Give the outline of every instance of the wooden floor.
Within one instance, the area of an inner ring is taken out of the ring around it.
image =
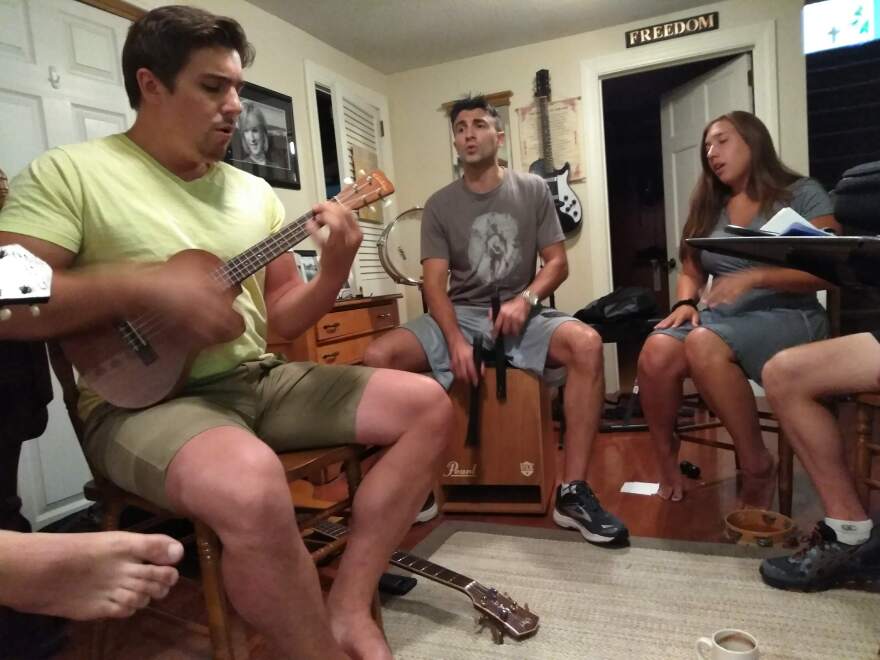
[[[685,499],[679,503],[668,503],[659,498],[619,493],[624,481],[656,481],[648,433],[615,433],[600,435],[590,463],[589,481],[605,507],[623,519],[634,536],[704,541],[723,541],[723,516],[733,508],[736,492],[736,472],[732,453],[685,443],[681,457],[699,466],[703,472],[699,481],[687,480]],[[190,660],[211,658],[208,640],[157,619],[149,614],[139,613],[130,619],[113,624],[110,658],[130,660]],[[555,527],[549,512],[543,516],[473,515],[442,515],[427,523],[414,526],[400,546],[409,550],[445,520],[457,519],[543,527]],[[801,530],[807,533],[824,514],[814,490],[796,460],[793,517]],[[199,612],[201,608],[199,592],[193,585],[182,584],[166,599],[174,609]],[[59,658],[73,660],[85,658],[86,625],[79,624],[70,626],[71,642]],[[257,638],[251,642],[251,660],[269,660],[274,654]],[[852,428],[852,411],[843,410],[842,417],[845,427]],[[875,498],[872,513],[876,520],[880,511],[880,498]],[[332,491],[333,485],[319,488],[316,496],[326,495]],[[768,445],[775,454],[775,436],[766,435]],[[561,473],[562,451],[557,455],[557,464]]]

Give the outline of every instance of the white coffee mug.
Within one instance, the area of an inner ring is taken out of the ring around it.
[[[758,660],[760,654],[757,639],[752,635],[744,631],[735,629],[724,629],[716,632],[711,638],[705,637],[699,638],[696,643],[697,657],[701,660]]]

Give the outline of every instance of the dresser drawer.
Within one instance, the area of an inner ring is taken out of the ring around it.
[[[366,348],[380,333],[325,343],[318,346],[315,362],[326,365],[343,364],[354,364],[362,362]]]
[[[397,307],[396,301],[373,307],[366,307],[332,312],[323,316],[316,325],[315,330],[318,343],[335,340],[339,338],[352,337],[394,327],[398,324]]]

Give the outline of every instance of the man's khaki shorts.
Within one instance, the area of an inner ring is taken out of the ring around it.
[[[357,406],[373,370],[365,367],[316,365],[312,363],[285,363],[274,356],[243,364],[231,372],[187,386],[176,398],[143,410],[126,410],[103,403],[90,414],[85,424],[84,450],[91,464],[115,484],[161,506],[169,507],[164,486],[166,469],[180,448],[193,437],[209,429],[224,426],[236,426],[249,430],[278,452],[340,445],[354,442]]]

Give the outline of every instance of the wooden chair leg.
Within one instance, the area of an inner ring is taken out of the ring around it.
[[[88,646],[89,660],[104,660],[107,643],[110,622],[104,618],[91,623],[90,640]],[[118,530],[123,507],[121,501],[114,498],[106,498],[101,501],[102,507],[102,515],[101,526],[104,531],[114,531]]]
[[[220,543],[215,533],[205,523],[195,520],[196,542],[201,572],[203,589],[214,660],[235,660],[228,605],[222,583],[220,563]]]
[[[790,444],[780,428],[778,435],[778,487],[779,509],[782,514],[790,517],[792,512],[793,486],[793,461],[794,453]]]
[[[857,441],[855,467],[855,477],[857,492],[864,508],[868,510],[870,502],[870,489],[867,481],[870,477],[872,464],[870,446],[872,438],[874,413],[873,407],[865,403],[857,402]]]

